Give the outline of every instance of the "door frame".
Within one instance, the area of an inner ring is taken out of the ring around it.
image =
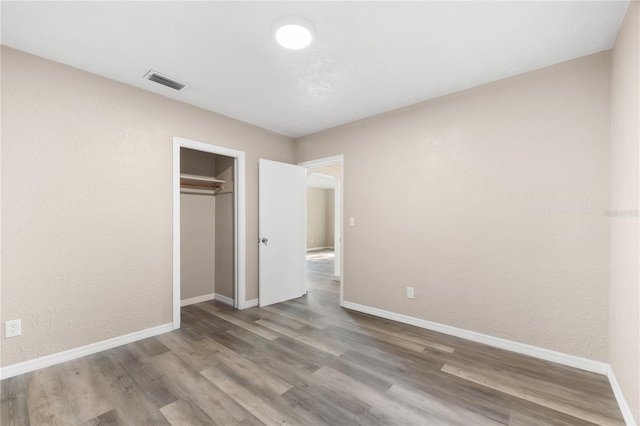
[[[339,218],[339,224],[338,224],[340,235],[339,247],[340,295],[340,305],[342,308],[344,301],[344,287],[345,283],[344,262],[344,201],[344,155],[339,155],[301,162],[298,165],[307,169],[336,163],[340,165],[340,180],[336,182],[335,192],[335,197],[338,202],[334,203],[335,216]],[[305,191],[305,248],[307,239],[306,232],[306,212],[307,204]],[[306,267],[306,259],[305,264]]]
[[[246,233],[245,202],[245,153],[240,151],[174,136],[173,141],[173,169],[172,173],[173,191],[173,225],[173,326],[174,330],[180,328],[180,295],[181,285],[180,281],[181,269],[180,262],[181,258],[180,241],[181,243],[180,220],[180,148],[187,148],[195,150],[234,158],[234,241],[235,245],[234,262],[234,308],[239,309],[245,309]]]

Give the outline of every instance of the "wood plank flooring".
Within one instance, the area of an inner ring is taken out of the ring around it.
[[[394,322],[345,310],[338,306],[338,284],[332,281],[331,254],[326,252],[309,255],[309,294],[299,299],[267,307],[237,311],[213,301],[182,308],[182,329],[0,382],[2,398],[0,424],[5,425],[264,425],[618,425],[624,423],[607,379],[601,376]]]

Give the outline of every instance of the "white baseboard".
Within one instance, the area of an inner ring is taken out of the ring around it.
[[[435,331],[518,353],[564,365],[600,374],[606,375],[609,370],[608,364],[571,355],[513,341],[446,325],[426,320],[371,307],[350,302],[344,301],[342,307],[407,324]]]
[[[0,379],[4,379],[12,377],[79,358],[109,349],[168,332],[173,330],[173,322],[105,340],[80,347],[64,351],[27,361],[7,366],[0,369]]]
[[[217,293],[211,293],[204,295],[182,300],[180,302],[180,306],[182,307],[208,301],[215,300],[228,305],[234,306],[234,299],[221,295]]]
[[[215,293],[215,296],[212,298],[215,300],[228,305],[233,306],[234,306],[234,299]]]
[[[607,376],[617,402],[627,426],[638,426],[638,425],[609,364],[546,349],[492,336],[417,318],[347,301],[343,301],[342,307],[356,311],[435,331],[518,353],[544,360]]]
[[[206,294],[204,295],[182,300],[180,302],[180,307],[182,307],[198,303],[209,301],[214,299],[215,297],[215,293],[209,293],[211,294]]]
[[[637,426],[638,424],[634,418],[633,414],[624,396],[617,380],[611,367],[609,366],[607,373],[607,376],[611,385],[614,394],[619,407],[621,411],[625,422],[627,426]]]
[[[240,310],[249,308],[254,307],[259,305],[259,299],[254,299],[243,302],[241,300],[240,303],[238,305],[238,309]]]

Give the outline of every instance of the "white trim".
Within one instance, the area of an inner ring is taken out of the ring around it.
[[[426,329],[427,329],[495,347],[526,355],[556,363],[604,375],[607,375],[609,368],[608,364],[559,352],[488,335],[464,329],[454,327],[430,321],[346,301],[345,300],[342,307]]]
[[[186,299],[181,300],[180,302],[180,306],[182,307],[191,305],[195,304],[212,300],[214,300],[215,294],[216,293],[209,293],[211,294],[206,294],[204,295]]]
[[[234,271],[235,283],[235,292],[234,307],[242,310],[245,306],[244,300],[245,296],[246,245],[245,182],[246,177],[245,168],[245,153],[240,151],[174,136],[173,141],[173,327],[177,330],[180,326],[180,176],[180,147],[231,157],[235,158],[234,177],[234,208],[236,216],[234,221],[235,261]]]
[[[215,300],[228,305],[234,306],[234,299],[215,293],[211,293],[204,295],[182,300],[180,302],[180,306],[182,307],[204,302]]]
[[[235,298],[234,303],[234,307],[238,309],[242,309],[245,302],[245,282],[246,260],[246,236],[245,193],[245,156],[244,152],[234,151],[239,154],[236,158],[234,170],[234,187],[235,197],[236,225],[234,230],[236,246],[235,285],[234,292]]]
[[[234,306],[234,299],[226,296],[221,295],[217,293],[215,293],[215,295],[213,299],[222,303],[232,306]]]
[[[259,299],[253,299],[247,301],[243,304],[243,308],[239,308],[241,309],[244,309],[254,307],[259,305]]]
[[[321,158],[321,159],[306,161],[298,163],[298,165],[306,168],[332,164],[339,163],[343,162],[344,158],[344,155],[339,155],[328,157]]]
[[[162,325],[120,336],[72,349],[45,356],[31,360],[7,366],[0,369],[0,378],[4,379],[12,377],[79,358],[109,349],[172,331],[173,327],[172,322]]]
[[[340,287],[340,306],[344,308],[344,288],[345,284],[344,269],[344,211],[344,182],[345,178],[344,167],[344,154],[328,157],[298,163],[299,166],[307,168],[339,163],[340,167],[340,180],[336,184],[335,190],[336,200],[340,201],[335,204],[335,208],[341,210],[337,216],[340,220],[338,225],[339,227],[339,241],[335,241],[334,249],[338,254],[336,260],[336,267],[338,268]],[[305,231],[306,229],[306,212],[305,214]],[[306,243],[306,231],[305,233],[305,245]],[[305,203],[305,212],[306,210],[306,201]],[[338,243],[341,246],[337,247]]]
[[[608,378],[612,388],[614,394],[619,407],[621,411],[625,422],[627,426],[637,426],[638,424],[634,418],[631,409],[628,404],[621,389],[613,371],[610,365],[606,374]]]
[[[173,161],[172,178],[173,186],[172,193],[173,221],[172,225],[173,245],[173,260],[172,264],[173,274],[172,285],[173,313],[172,317],[173,329],[180,329],[180,267],[181,263],[180,230],[180,181],[179,177],[180,173],[180,144],[174,136],[173,141]]]

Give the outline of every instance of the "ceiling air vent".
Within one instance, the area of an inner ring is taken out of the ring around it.
[[[161,74],[152,70],[150,70],[144,77],[149,80],[176,90],[182,90],[185,86],[185,84],[179,82],[167,76]]]

